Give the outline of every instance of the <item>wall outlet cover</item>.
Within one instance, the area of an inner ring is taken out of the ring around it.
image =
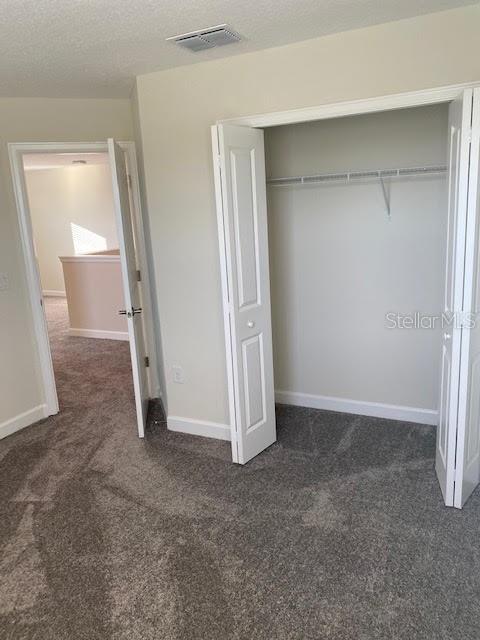
[[[9,281],[8,274],[4,272],[0,273],[0,291],[5,291],[9,289]]]
[[[183,384],[185,381],[185,375],[184,371],[182,367],[178,365],[173,365],[175,366],[172,366],[173,377],[173,381],[176,383]]]

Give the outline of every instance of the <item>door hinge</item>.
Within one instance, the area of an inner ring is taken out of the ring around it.
[[[132,186],[132,178],[130,174],[127,174],[128,184],[131,190]]]
[[[139,283],[141,280],[141,272],[140,270],[136,270],[136,278]]]
[[[453,471],[453,482],[455,483],[459,483],[457,482],[461,481],[460,473],[460,469],[459,467],[455,467]]]
[[[469,127],[468,131],[467,132],[467,142],[470,143],[472,142],[472,127]]]
[[[144,358],[144,363],[145,367],[149,367],[150,366],[149,362],[149,358],[150,357],[146,356]]]

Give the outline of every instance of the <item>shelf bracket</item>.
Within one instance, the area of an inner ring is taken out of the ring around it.
[[[388,191],[387,190],[383,176],[379,176],[380,182],[382,189],[384,199],[388,218],[390,219],[391,217],[390,200],[390,195]]]

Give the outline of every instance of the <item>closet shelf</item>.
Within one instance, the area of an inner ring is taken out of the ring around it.
[[[424,166],[418,167],[383,169],[377,170],[353,171],[334,173],[326,173],[314,175],[286,177],[272,178],[267,178],[267,184],[274,186],[303,185],[308,184],[335,182],[340,183],[358,183],[364,181],[395,179],[407,177],[410,178],[434,175],[446,173],[447,169],[446,165],[437,165],[435,166]]]

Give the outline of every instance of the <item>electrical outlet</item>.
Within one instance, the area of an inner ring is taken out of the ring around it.
[[[185,381],[185,376],[184,371],[182,367],[178,365],[174,365],[172,368],[173,376],[173,381],[176,383],[183,384]]]
[[[0,273],[0,291],[5,291],[9,289],[9,281],[8,274],[4,272]]]

